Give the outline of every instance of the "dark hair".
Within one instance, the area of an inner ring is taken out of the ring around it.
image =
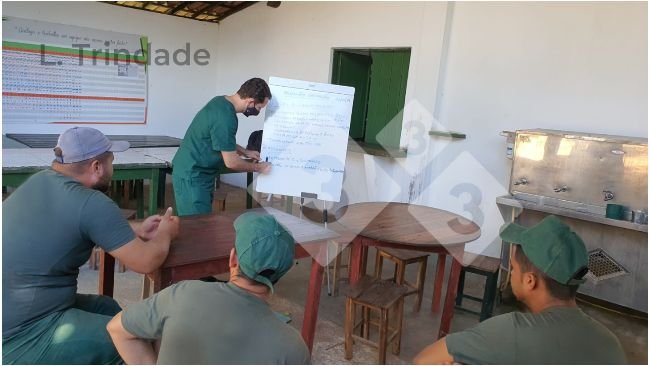
[[[267,97],[268,98],[271,99],[272,97],[270,89],[267,83],[263,79],[259,78],[252,78],[243,83],[237,93],[241,98],[254,98],[256,103],[263,103]]]
[[[97,160],[104,164],[108,162],[108,158],[114,153],[107,151],[99,155],[89,159],[73,163],[65,163],[65,164],[58,162],[55,158],[54,162],[68,167],[71,172],[75,174],[83,174],[93,161]],[[54,152],[56,157],[61,157],[63,153],[59,147],[55,147]]]
[[[514,259],[515,259],[521,268],[521,272],[533,272],[544,281],[545,285],[552,297],[561,300],[570,300],[575,298],[579,285],[565,285],[551,278],[540,270],[528,259],[520,245],[515,245]]]

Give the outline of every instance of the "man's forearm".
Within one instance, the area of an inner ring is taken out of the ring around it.
[[[237,154],[241,155],[245,155],[245,153],[246,149],[243,147],[237,144],[236,146],[236,150]]]
[[[439,340],[428,346],[419,353],[414,359],[412,363],[417,365],[436,364],[450,364],[454,363],[454,359],[448,352],[446,344],[446,337]]]
[[[233,165],[228,167],[228,168],[236,171],[249,172],[258,172],[259,166],[259,164],[251,162],[242,159],[238,159]]]
[[[149,261],[153,269],[146,273],[149,273],[159,268],[163,263],[167,257],[169,252],[169,248],[171,243],[171,239],[165,235],[157,235],[156,237],[146,243],[147,247],[149,251]]]
[[[148,365],[156,364],[157,360],[157,357],[154,351],[153,343],[147,340],[137,339],[120,340],[119,342],[114,339],[114,343],[125,364]]]

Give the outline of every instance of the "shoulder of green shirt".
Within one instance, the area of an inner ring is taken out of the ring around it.
[[[464,363],[506,363],[503,358],[510,351],[506,349],[509,345],[505,338],[514,333],[516,312],[512,312],[495,316],[485,320],[477,325],[461,331],[447,335],[445,339],[448,353],[453,357],[455,362]]]

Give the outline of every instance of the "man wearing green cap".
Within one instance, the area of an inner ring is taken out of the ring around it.
[[[512,223],[502,229],[500,238],[515,245],[511,263],[511,284],[514,295],[528,308],[529,312],[513,312],[488,319],[474,327],[445,337],[425,348],[414,360],[415,364],[462,363],[467,364],[625,364],[626,360],[624,352],[617,338],[604,326],[588,316],[578,308],[575,298],[578,286],[585,281],[581,278],[587,273],[588,258],[584,243],[568,226],[554,216],[548,216],[534,227],[526,228]]]
[[[272,167],[269,162],[261,161],[259,152],[245,149],[236,143],[236,134],[238,127],[237,113],[241,113],[245,116],[256,116],[268,103],[272,96],[268,85],[263,79],[253,78],[246,81],[234,95],[218,96],[209,101],[194,117],[172,162],[173,168],[173,185],[177,212],[179,216],[211,213],[215,178],[224,167],[237,171],[248,172],[268,173]],[[239,157],[250,158],[257,162],[249,162]]]
[[[119,353],[127,364],[307,364],[310,358],[309,350],[298,332],[279,318],[266,301],[273,292],[273,286],[293,265],[295,241],[290,233],[270,215],[248,212],[235,219],[236,241],[229,258],[230,278],[229,283],[193,281],[185,281],[172,286],[141,302],[130,305],[111,320],[107,328]],[[159,350],[153,345],[160,342]]]

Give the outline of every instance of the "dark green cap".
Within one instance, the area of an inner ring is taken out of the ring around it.
[[[236,233],[235,247],[240,268],[244,275],[253,280],[268,286],[273,292],[273,284],[283,276],[293,265],[295,245],[295,240],[285,227],[280,224],[272,215],[252,212],[241,214],[234,222],[234,226]]]
[[[581,277],[585,274],[588,263],[588,257],[586,248],[581,238],[556,216],[550,215],[545,218],[536,225],[528,228],[512,223],[504,225],[501,230],[500,236],[504,241],[520,245],[527,258],[540,270],[551,278],[564,285],[576,285],[586,282]]]

